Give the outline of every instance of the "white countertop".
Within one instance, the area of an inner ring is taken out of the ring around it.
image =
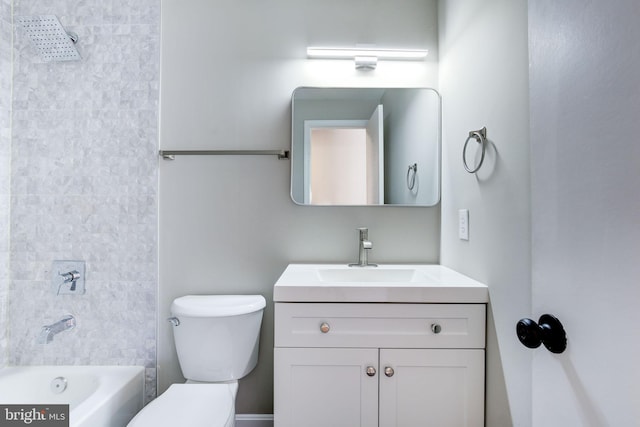
[[[274,302],[365,302],[424,303],[488,303],[488,286],[444,266],[432,264],[381,264],[377,267],[350,267],[346,264],[289,264],[274,286]]]

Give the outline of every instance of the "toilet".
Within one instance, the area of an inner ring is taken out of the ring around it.
[[[174,300],[171,306],[171,321],[178,359],[183,375],[188,380],[184,383],[171,385],[166,391],[140,411],[129,423],[127,427],[174,427],[180,425],[192,427],[233,427],[235,423],[235,403],[238,387],[238,380],[253,370],[257,363],[261,322],[266,302],[262,295],[187,295]]]

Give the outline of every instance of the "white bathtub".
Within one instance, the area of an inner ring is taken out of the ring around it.
[[[70,427],[124,427],[143,406],[144,392],[144,368],[137,366],[19,366],[0,369],[0,404],[70,404]],[[51,388],[52,381],[58,377],[66,378],[66,388],[60,393],[54,393]]]

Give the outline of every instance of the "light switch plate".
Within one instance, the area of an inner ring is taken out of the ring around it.
[[[469,211],[466,209],[459,209],[459,222],[458,220],[459,227],[459,239],[469,241]]]

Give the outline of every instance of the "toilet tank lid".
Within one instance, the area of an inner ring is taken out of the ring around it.
[[[266,299],[261,295],[188,295],[174,299],[171,308],[172,314],[176,316],[209,317],[217,317],[247,314],[261,310],[266,306]]]

